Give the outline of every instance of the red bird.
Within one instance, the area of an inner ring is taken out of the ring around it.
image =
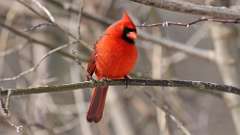
[[[91,56],[88,65],[88,78],[90,79],[95,72],[98,80],[103,79],[119,79],[127,77],[128,73],[132,70],[136,62],[137,58],[137,50],[135,44],[135,39],[137,38],[137,34],[136,27],[126,12],[124,12],[122,18],[107,28],[105,32],[101,38],[97,43]],[[99,122],[102,118],[108,86],[100,86],[94,88],[91,96],[89,109],[87,115],[87,120],[90,122]]]

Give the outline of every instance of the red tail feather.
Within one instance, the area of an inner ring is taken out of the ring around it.
[[[106,96],[108,88],[108,86],[100,86],[102,87],[98,87],[94,88],[92,93],[91,100],[89,108],[87,115],[87,120],[90,122],[97,122],[101,120],[103,113],[103,111],[105,103]]]

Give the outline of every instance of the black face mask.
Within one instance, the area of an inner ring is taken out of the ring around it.
[[[124,27],[123,34],[122,35],[122,39],[127,42],[131,44],[134,44],[136,42],[132,39],[131,39],[128,37],[127,36],[129,32],[136,32],[136,29]]]

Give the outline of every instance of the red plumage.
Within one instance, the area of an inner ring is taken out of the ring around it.
[[[125,12],[120,20],[108,27],[103,35],[96,45],[94,51],[91,56],[88,66],[88,71],[90,77],[95,73],[98,79],[108,78],[109,79],[119,79],[124,77],[128,75],[128,74],[133,68],[136,62],[137,58],[137,50],[134,42],[137,37],[136,27],[126,12]],[[100,86],[102,87],[97,87],[93,89],[92,96],[91,96],[89,109],[87,115],[87,120],[90,122],[99,122],[102,117],[108,86]]]

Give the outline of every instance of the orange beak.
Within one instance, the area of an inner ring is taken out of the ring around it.
[[[127,35],[128,38],[134,40],[137,38],[137,33],[135,32],[129,32]]]

